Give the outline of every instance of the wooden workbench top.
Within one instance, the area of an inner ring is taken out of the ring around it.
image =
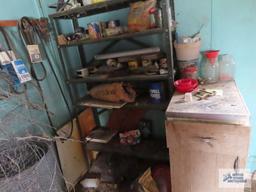
[[[220,83],[200,86],[199,88],[211,89],[218,90],[222,90],[224,95],[220,96],[219,95],[210,97],[205,100],[199,100],[197,97],[193,96],[193,102],[184,102],[184,95],[176,92],[173,97],[168,107],[166,112],[167,118],[175,118],[212,121],[217,121],[223,123],[241,124],[248,126],[249,124],[250,114],[246,105],[234,81],[229,81],[231,82]]]

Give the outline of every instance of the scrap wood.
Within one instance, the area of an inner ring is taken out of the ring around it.
[[[145,173],[141,176],[138,182],[143,188],[145,192],[159,192],[158,188],[157,187],[156,183],[152,177],[151,174],[151,169],[149,169],[151,168],[147,169]]]
[[[113,130],[117,130],[121,132],[129,131],[138,128],[139,123],[140,121],[144,116],[146,111],[141,109],[116,109],[115,111],[114,109],[110,116],[107,126],[108,127]]]

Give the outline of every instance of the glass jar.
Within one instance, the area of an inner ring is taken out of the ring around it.
[[[235,67],[235,63],[233,57],[231,55],[225,54],[226,55],[221,55],[220,58],[219,62],[220,66],[220,72],[219,77],[220,81],[230,81],[234,79]]]
[[[201,65],[201,73],[203,80],[207,83],[214,83],[218,82],[219,78],[219,65],[218,58],[219,52],[220,51],[216,50],[205,51],[204,56]]]
[[[197,66],[191,66],[186,68],[181,71],[182,78],[188,79],[186,78],[192,79],[196,79],[194,80],[198,79],[198,70]]]

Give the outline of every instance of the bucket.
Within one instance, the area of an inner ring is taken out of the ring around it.
[[[190,43],[177,43],[175,40],[174,45],[176,52],[177,60],[182,61],[195,60],[199,58],[200,52],[201,41],[198,41]]]

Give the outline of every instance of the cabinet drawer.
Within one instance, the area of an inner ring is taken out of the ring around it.
[[[181,121],[173,120],[167,122],[166,131],[167,143],[170,150],[176,150],[174,149],[184,148],[188,149],[192,151],[200,151],[209,153],[213,153],[239,156],[246,157],[248,152],[249,138],[250,129],[248,127],[244,127],[236,125],[232,125],[211,123],[206,123],[190,121]]]

